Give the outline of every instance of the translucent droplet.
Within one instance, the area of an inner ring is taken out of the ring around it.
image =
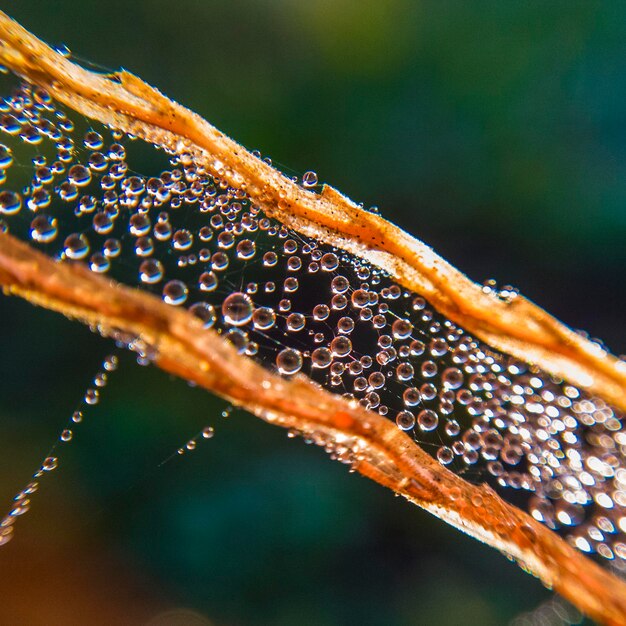
[[[13,157],[10,148],[0,143],[0,169],[6,169],[10,167],[13,161]]]
[[[33,240],[39,243],[47,243],[53,241],[56,237],[58,232],[57,227],[57,219],[44,215],[38,215],[31,223],[30,235]]]
[[[302,367],[303,361],[302,354],[296,349],[287,348],[278,353],[276,360],[277,367],[280,373],[284,375],[292,375],[298,372]]]
[[[237,245],[236,251],[238,258],[243,260],[247,260],[251,258],[255,255],[256,249],[254,242],[249,239],[245,239],[240,241]]]
[[[58,459],[55,457],[47,457],[43,462],[41,468],[44,471],[51,471],[55,469],[58,465]]]
[[[85,134],[83,142],[86,148],[90,150],[99,150],[104,146],[103,140],[101,135],[95,131],[91,130]]]
[[[417,420],[419,427],[424,431],[431,431],[437,428],[438,424],[438,416],[434,411],[427,409],[421,411],[418,415]]]
[[[300,313],[291,313],[287,318],[286,322],[287,330],[292,332],[296,332],[302,330],[305,325],[305,317]]]
[[[182,305],[187,299],[188,293],[188,289],[185,283],[179,280],[174,279],[167,282],[163,288],[163,299],[165,303],[176,306]]]
[[[76,164],[69,169],[68,176],[69,181],[76,186],[81,187],[88,185],[91,181],[91,174],[90,170],[86,167],[80,164]]]
[[[218,284],[218,280],[216,274],[212,271],[204,272],[200,275],[199,280],[199,287],[201,291],[209,292],[213,291],[217,288]]]
[[[393,322],[392,327],[392,331],[395,338],[401,340],[408,338],[413,330],[413,326],[409,320],[403,319],[398,319]]]
[[[99,390],[90,388],[86,390],[84,398],[85,403],[89,405],[94,405],[98,403],[99,399]]]
[[[452,367],[453,368],[448,368],[443,371],[441,379],[443,384],[445,388],[453,390],[459,389],[463,383],[463,374],[460,369]]]
[[[313,366],[321,369],[329,367],[332,361],[332,353],[328,348],[320,347],[312,351],[311,358],[312,364]]]
[[[68,442],[72,439],[73,435],[73,432],[69,429],[65,429],[61,432],[60,439],[60,440],[64,442]]]
[[[396,423],[398,427],[402,430],[406,431],[410,430],[414,427],[416,422],[415,417],[413,413],[405,410],[398,413],[396,417]]]
[[[85,258],[89,252],[89,243],[84,234],[75,233],[70,235],[65,239],[64,248],[65,255],[70,259],[75,260],[79,260]]]
[[[12,191],[5,190],[5,191],[0,192],[0,213],[7,215],[14,215],[18,213],[22,206],[22,200],[20,194]]]
[[[343,336],[339,336],[331,341],[330,348],[332,352],[335,356],[342,357],[347,356],[351,352],[352,348],[352,343],[348,337]]]
[[[255,309],[252,317],[255,328],[262,330],[266,330],[274,326],[276,318],[275,312],[272,308],[266,307],[260,307]]]
[[[214,324],[216,320],[215,308],[210,304],[203,302],[198,302],[190,307],[189,310],[194,316],[201,320],[205,329],[211,328]]]
[[[140,275],[140,279],[143,283],[150,284],[154,284],[162,280],[164,271],[162,263],[156,259],[147,259],[141,263],[139,270]]]
[[[320,262],[321,266],[324,271],[335,271],[339,265],[339,261],[337,256],[333,253],[325,253],[322,257]]]
[[[447,446],[441,446],[437,452],[437,458],[442,465],[447,465],[451,463],[454,458],[454,454],[451,448]]]
[[[236,292],[227,296],[222,305],[222,313],[225,323],[235,326],[242,326],[248,323],[252,318],[254,306],[250,297],[246,294],[240,292]]]
[[[318,177],[316,173],[312,171],[308,171],[303,174],[302,181],[303,186],[308,187],[312,187],[318,184]]]

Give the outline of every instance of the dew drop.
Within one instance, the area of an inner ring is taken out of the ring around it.
[[[421,411],[418,415],[417,420],[420,429],[427,432],[436,429],[438,425],[438,415],[433,411],[429,409],[426,409]]]
[[[303,186],[308,187],[312,187],[318,184],[318,177],[316,173],[312,171],[308,171],[303,174],[302,181]]]
[[[248,323],[252,318],[254,306],[252,300],[248,295],[241,292],[236,292],[229,295],[224,301],[222,305],[222,313],[225,323],[235,326],[242,326]]]
[[[303,360],[301,352],[295,349],[287,348],[279,352],[276,358],[276,364],[280,373],[284,375],[292,375],[298,372],[302,368]]]
[[[203,302],[197,302],[188,309],[195,317],[202,321],[203,325],[203,328],[207,329],[214,326],[216,319],[216,315],[215,308],[210,304]]]
[[[22,206],[22,200],[20,195],[16,192],[6,190],[1,192],[0,193],[0,213],[9,216],[17,214],[20,210]]]
[[[185,283],[179,280],[174,279],[169,281],[164,285],[162,294],[164,302],[171,305],[178,306],[182,305],[187,299],[188,293],[188,289]]]

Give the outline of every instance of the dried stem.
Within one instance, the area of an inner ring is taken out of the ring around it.
[[[626,412],[626,364],[564,325],[521,295],[507,302],[483,290],[439,256],[429,247],[379,216],[362,209],[330,186],[324,186],[321,195],[304,189],[226,136],[196,114],[169,99],[130,73],[122,71],[109,77],[83,69],[53,50],[0,11],[0,61],[16,73],[45,88],[59,101],[89,117],[131,133],[151,142],[179,151],[187,150],[214,174],[236,187],[244,188],[252,200],[268,214],[295,230],[348,251],[386,270],[398,283],[423,296],[441,313],[493,347],[537,366],[601,397]]]
[[[202,329],[202,324],[187,311],[166,305],[159,299],[142,291],[121,286],[94,274],[80,264],[58,263],[9,235],[0,235],[0,282],[5,290],[90,325],[105,335],[132,341],[138,340],[154,354],[155,364],[166,371],[194,382],[271,423],[300,432],[353,466],[360,473],[386,486],[456,527],[510,556],[593,618],[608,624],[626,624],[626,584],[610,574],[524,512],[502,501],[489,486],[473,486],[435,461],[408,436],[387,419],[339,396],[326,391],[303,375],[286,380],[241,355],[214,331]]]
[[[204,331],[190,313],[170,307],[151,295],[106,281],[78,265],[58,264],[8,235],[0,235],[0,284],[8,291],[87,323],[107,335],[137,339],[154,350],[157,366],[207,388],[271,423],[300,431],[351,463],[356,470],[390,488],[453,525],[509,555],[590,616],[608,624],[626,624],[626,585],[591,561],[522,511],[503,502],[489,487],[471,485],[439,464],[387,419],[325,391],[302,375],[286,381],[238,353],[213,331]],[[265,212],[296,230],[349,251],[388,271],[400,284],[426,297],[439,311],[487,343],[597,394],[624,411],[626,407],[626,367],[599,347],[577,335],[521,296],[508,303],[484,292],[425,245],[378,216],[364,211],[327,185],[320,195],[304,190],[195,115],[125,71],[108,77],[84,70],[57,53],[0,12],[0,62],[27,79],[47,89],[54,98],[85,115],[171,149],[189,152],[215,175],[244,190]]]

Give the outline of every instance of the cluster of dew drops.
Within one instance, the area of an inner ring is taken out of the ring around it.
[[[103,360],[99,370],[94,377],[91,385],[86,389],[81,401],[66,425],[61,431],[57,441],[43,460],[40,466],[33,474],[30,481],[14,496],[12,506],[5,516],[0,519],[0,547],[8,542],[14,537],[15,521],[30,510],[33,495],[39,490],[42,479],[57,468],[59,464],[59,457],[56,455],[58,444],[67,444],[73,441],[76,428],[84,421],[86,410],[99,403],[101,389],[107,386],[109,375],[118,368],[118,358],[116,354],[109,354]]]
[[[189,308],[205,328],[221,333],[237,350],[288,377],[302,372],[324,386],[392,419],[444,465],[470,479],[487,480],[518,503],[525,493],[525,505],[534,517],[564,535],[576,548],[622,562],[626,559],[626,434],[621,416],[605,402],[483,344],[440,315],[422,297],[406,291],[370,263],[287,229],[251,203],[246,193],[209,174],[191,155],[147,147],[164,159],[163,173],[150,177],[131,170],[133,146],[142,142],[81,120],[72,120],[42,89],[20,83],[0,105],[0,228],[30,241],[58,259],[85,262],[92,270],[157,294],[169,305]],[[308,171],[299,183],[315,191],[318,177]],[[23,157],[25,144],[34,147],[37,156]],[[515,291],[493,292],[501,298],[515,298]]]

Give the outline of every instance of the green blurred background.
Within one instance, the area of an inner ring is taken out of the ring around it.
[[[626,259],[626,2],[537,1],[280,0],[84,2],[0,1],[0,7],[50,44],[66,43],[78,57],[111,69],[124,66],[199,113],[249,148],[258,148],[291,174],[311,169],[357,201],[380,206],[383,214],[424,240],[476,280],[509,283],[571,325],[603,338],[615,353],[626,351],[624,268]],[[28,515],[18,521],[15,539],[0,551],[0,624],[99,624],[332,625],[503,624],[551,597],[541,584],[494,552],[329,460],[320,452],[241,412],[222,419],[223,402],[123,356],[122,368],[62,453],[60,469],[47,478]],[[65,423],[109,347],[83,327],[15,299],[0,298],[0,500],[5,503],[22,487]],[[215,425],[216,435],[193,452],[159,465],[204,425]]]

